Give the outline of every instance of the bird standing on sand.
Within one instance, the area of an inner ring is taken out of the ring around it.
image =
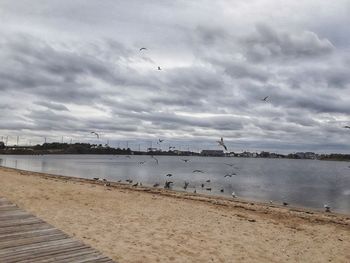
[[[236,198],[237,197],[235,193],[236,192],[232,192],[232,194],[231,194],[233,198]]]
[[[172,184],[174,183],[171,181],[166,181],[164,187],[165,189],[169,189],[171,187],[171,183]]]
[[[224,148],[227,152],[227,149],[226,144],[225,146],[222,136],[221,139],[218,141],[216,142],[218,142],[220,146],[224,147]]]
[[[184,183],[184,187],[182,187],[186,190],[189,184],[190,183],[185,181]]]
[[[326,212],[331,212],[330,207],[330,206],[326,204],[324,205],[325,211]]]
[[[99,134],[93,131],[89,133],[94,134],[95,134],[98,140],[100,138]]]

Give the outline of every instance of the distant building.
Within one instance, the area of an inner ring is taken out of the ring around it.
[[[220,157],[225,156],[225,154],[223,150],[202,150],[200,155],[203,156],[215,156]]]

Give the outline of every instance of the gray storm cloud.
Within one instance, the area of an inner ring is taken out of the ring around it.
[[[206,2],[202,6],[193,1],[174,1],[170,4],[154,2],[133,1],[118,3],[113,1],[84,3],[80,1],[52,1],[47,4],[37,1],[30,7],[23,2],[4,1],[0,3],[0,16],[6,18],[0,26],[0,93],[0,136],[22,136],[34,142],[42,142],[42,137],[53,136],[52,140],[65,136],[78,141],[90,140],[89,131],[98,131],[111,141],[132,140],[137,143],[162,137],[169,141],[216,146],[216,139],[223,136],[231,149],[299,150],[336,151],[350,151],[350,133],[341,127],[350,124],[350,53],[347,47],[350,42],[349,29],[338,25],[349,22],[350,10],[347,1],[327,2],[312,1],[295,5],[294,1],[284,1],[283,5],[265,0],[233,3],[228,1]],[[313,16],[315,6],[319,6],[319,13]],[[266,96],[270,96],[267,102],[260,101]],[[139,51],[139,47],[147,47],[147,50]]]

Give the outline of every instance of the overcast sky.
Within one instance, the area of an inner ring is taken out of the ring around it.
[[[100,132],[103,144],[108,139],[112,146],[124,146],[127,140],[132,147],[145,147],[159,138],[165,139],[165,143],[184,147],[218,149],[216,141],[222,136],[231,151],[250,150],[266,150],[282,152],[305,151],[328,152],[350,152],[350,130],[342,127],[350,124],[350,0],[327,1],[319,0],[297,1],[293,0],[177,1],[58,0],[32,1],[0,0],[0,137],[9,135],[9,143],[16,143],[16,135],[20,136],[20,143],[42,143],[45,136],[48,141],[71,141],[97,142],[91,131]],[[267,102],[260,100],[269,95]],[[148,49],[139,51],[142,46]]]

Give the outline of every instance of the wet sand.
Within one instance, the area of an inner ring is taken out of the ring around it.
[[[101,182],[62,176],[54,176],[0,167],[0,195],[6,198],[71,235],[94,247],[120,263],[127,262],[350,262],[350,215],[344,215],[320,212],[297,208],[292,208],[246,201],[169,191],[163,189],[143,188],[114,183],[110,187]]]

